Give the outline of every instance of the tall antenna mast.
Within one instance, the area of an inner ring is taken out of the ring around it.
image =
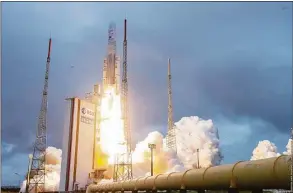
[[[133,175],[132,174],[132,163],[131,142],[131,134],[129,118],[128,91],[128,85],[127,64],[127,21],[125,18],[124,23],[124,31],[123,52],[123,65],[122,86],[122,102],[123,112],[124,126],[124,130],[126,141],[126,153],[120,154],[122,155],[117,155],[116,160],[116,162],[114,166],[114,173],[113,177],[114,181],[127,180],[132,179]]]
[[[170,57],[168,60],[168,128],[166,140],[167,143],[167,147],[173,149],[176,153],[177,151],[176,136],[175,125],[174,127],[173,116],[172,98],[172,94],[171,77],[171,68]]]
[[[45,184],[45,178],[46,174],[45,167],[46,159],[47,135],[47,109],[48,83],[50,63],[51,43],[51,36],[49,40],[49,45],[47,59],[44,85],[42,98],[42,102],[38,120],[38,125],[34,147],[32,160],[31,163],[31,168],[28,175],[29,175],[29,182],[27,182],[26,191],[26,192],[30,192],[33,188],[35,193],[40,192],[44,192]],[[33,177],[37,175],[39,177]]]

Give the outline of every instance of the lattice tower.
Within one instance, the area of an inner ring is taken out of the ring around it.
[[[116,157],[116,162],[114,166],[114,173],[113,177],[114,181],[116,181],[127,180],[132,179],[133,175],[132,174],[132,162],[131,141],[131,134],[129,116],[128,92],[128,86],[127,65],[127,21],[125,18],[124,23],[124,32],[123,53],[123,65],[122,86],[122,111],[124,123],[124,131],[126,140],[125,141],[126,149],[126,153],[118,154]]]
[[[173,149],[176,153],[177,151],[176,137],[176,133],[175,126],[173,120],[173,114],[172,97],[172,93],[171,76],[171,68],[170,57],[168,60],[168,128],[167,135],[166,139],[167,147]]]
[[[48,103],[47,105],[48,89],[48,83],[50,63],[51,41],[51,37],[49,40],[49,44],[47,60],[46,66],[45,77],[42,99],[41,109],[39,114],[37,131],[36,135],[36,139],[34,144],[33,155],[31,163],[31,165],[29,173],[29,178],[26,189],[27,192],[31,192],[33,189],[35,193],[44,191],[46,171],[45,170],[46,157],[47,137],[47,109]]]

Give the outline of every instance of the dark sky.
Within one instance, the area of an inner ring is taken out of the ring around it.
[[[31,151],[37,126],[37,117],[40,109],[48,41],[51,32],[52,38],[52,53],[49,85],[48,134],[48,144],[61,149],[65,109],[65,98],[69,96],[78,96],[83,97],[85,93],[91,91],[94,84],[101,80],[103,59],[106,53],[107,39],[107,29],[110,22],[116,22],[118,51],[122,55],[123,20],[126,15],[128,22],[128,50],[131,114],[131,124],[135,141],[143,139],[150,131],[159,130],[165,134],[167,122],[167,58],[172,58],[174,116],[176,121],[185,116],[198,116],[205,119],[211,119],[219,129],[220,138],[225,158],[223,163],[229,163],[250,159],[251,153],[259,140],[267,139],[275,143],[281,153],[285,150],[291,126],[292,65],[292,4],[268,2],[234,3],[199,2],[171,3],[103,3],[97,2],[85,3],[33,2],[29,3],[5,2],[2,6],[2,156],[2,184],[17,184],[19,178],[14,172],[24,175],[27,169],[28,155]]]

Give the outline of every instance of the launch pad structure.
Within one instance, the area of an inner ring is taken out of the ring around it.
[[[132,171],[132,159],[131,138],[131,134],[129,116],[128,92],[128,81],[127,60],[127,21],[125,18],[124,23],[124,31],[123,52],[123,64],[122,85],[122,112],[124,123],[124,134],[126,139],[125,143],[126,147],[126,152],[121,154],[118,154],[115,161],[113,175],[113,180],[116,181],[125,180],[129,180],[133,178]]]

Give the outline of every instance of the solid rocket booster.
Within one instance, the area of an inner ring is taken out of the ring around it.
[[[119,92],[120,82],[120,60],[118,56],[116,56],[116,33],[115,24],[110,24],[108,31],[108,44],[107,55],[105,59],[104,58],[103,78],[103,89],[105,90],[110,87],[114,87],[117,94]]]

